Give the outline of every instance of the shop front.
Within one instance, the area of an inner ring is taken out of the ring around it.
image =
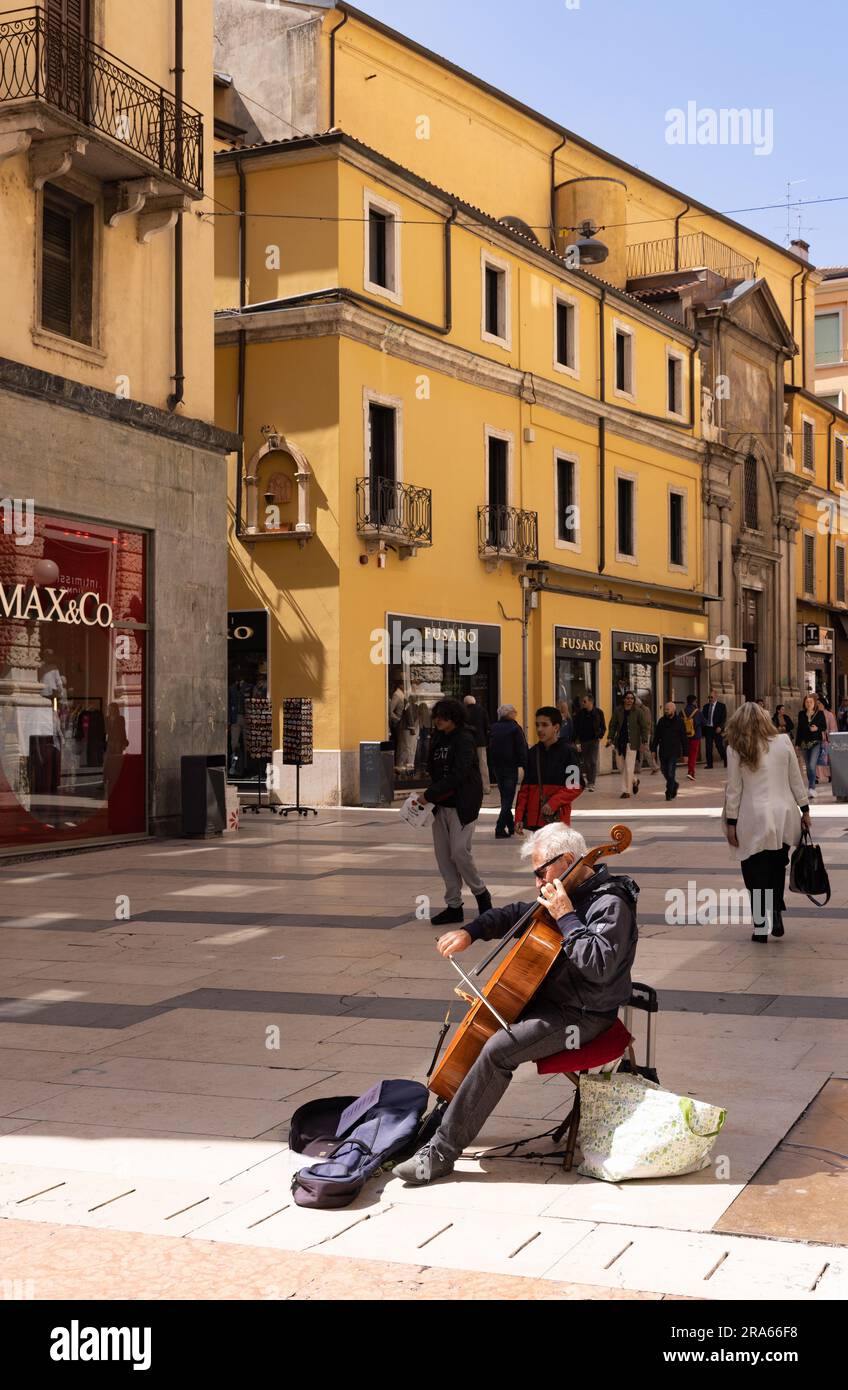
[[[612,710],[621,704],[625,692],[632,691],[647,708],[653,724],[657,717],[658,675],[660,668],[661,645],[659,636],[635,632],[612,631],[611,636],[612,658]]]
[[[567,701],[573,714],[579,709],[581,698],[591,694],[597,703],[602,705],[599,695],[599,672],[602,649],[600,630],[556,626],[554,635],[556,703]]]
[[[802,689],[804,694],[814,693],[822,697],[833,709],[834,703],[833,663],[834,630],[815,623],[806,623],[803,628],[804,642],[803,657],[804,665]]]
[[[250,756],[246,738],[246,701],[255,696],[267,696],[269,687],[268,628],[268,612],[264,609],[250,610],[232,610],[228,613],[227,672],[228,730],[228,771],[230,778],[238,780],[254,780],[260,773],[260,762]]]
[[[470,694],[486,711],[491,721],[495,719],[500,698],[501,627],[450,619],[387,614],[388,670],[386,701],[387,736],[393,747],[396,786],[423,786],[432,726],[431,711],[437,700],[447,697],[461,699]],[[518,691],[512,701],[519,704]]]
[[[147,645],[151,628],[147,535],[138,530],[33,511],[26,538],[0,531],[0,852],[147,833]]]
[[[702,647],[696,645],[691,641],[663,638],[663,702],[672,701],[680,707],[684,706],[688,697],[692,695],[700,704],[700,690]]]

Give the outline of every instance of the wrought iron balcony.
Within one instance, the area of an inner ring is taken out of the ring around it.
[[[186,104],[177,105],[176,97],[100,47],[72,25],[68,25],[38,6],[0,12],[0,120],[37,107],[44,112],[48,122],[44,135],[58,135],[70,129],[85,135],[95,131],[114,158],[102,160],[104,177],[126,178],[131,173],[157,174],[196,195],[203,189],[203,125],[201,113]]]
[[[667,238],[630,245],[627,249],[627,281],[657,275],[673,273],[679,270],[709,269],[729,280],[745,280],[754,278],[755,270],[753,262],[739,255],[733,248],[702,232],[686,233],[679,238]]]
[[[538,559],[538,514],[502,505],[478,506],[478,549],[481,557],[508,557],[522,559]]]
[[[432,542],[432,491],[428,488],[412,486],[378,476],[356,479],[356,522],[358,534],[372,540],[381,540],[407,548],[430,546]]]

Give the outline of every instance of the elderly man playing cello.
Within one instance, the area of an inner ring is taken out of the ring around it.
[[[510,1033],[501,1028],[489,1038],[448,1106],[432,1139],[411,1158],[393,1169],[408,1185],[422,1185],[450,1174],[461,1151],[473,1141],[507,1089],[517,1066],[569,1048],[579,1049],[612,1026],[618,1011],[631,996],[631,969],[638,941],[635,909],[638,886],[625,876],[612,876],[604,863],[596,869],[578,863],[588,851],[582,834],[560,822],[541,827],[522,847],[522,858],[531,858],[538,894],[563,937],[560,955]],[[535,904],[520,902],[486,911],[464,930],[451,930],[440,937],[436,947],[445,958],[465,950],[475,941],[502,938]],[[567,890],[563,883],[575,865]]]

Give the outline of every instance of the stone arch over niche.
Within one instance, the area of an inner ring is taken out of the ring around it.
[[[266,442],[252,456],[247,466],[244,478],[246,501],[246,533],[250,535],[284,533],[288,532],[303,536],[312,535],[310,519],[310,487],[313,474],[305,454],[293,443],[285,437],[272,433],[267,435]],[[281,524],[279,528],[269,527],[264,524],[266,504],[265,493],[270,494],[272,504],[279,507]]]
[[[737,700],[765,698],[771,702],[775,701],[779,687],[780,607],[778,592],[780,554],[778,528],[780,509],[772,456],[758,435],[750,433],[739,437],[734,446],[738,462],[734,491],[734,510],[738,524],[735,528],[733,612],[737,646],[746,651],[747,661],[733,672]],[[750,514],[745,506],[751,460],[755,466],[758,512],[756,527],[749,525]]]

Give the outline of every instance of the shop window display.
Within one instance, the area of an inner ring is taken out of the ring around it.
[[[145,685],[147,652],[146,539],[142,533],[41,514],[34,516],[31,538],[0,532],[0,846],[7,849],[146,831],[146,736]]]

